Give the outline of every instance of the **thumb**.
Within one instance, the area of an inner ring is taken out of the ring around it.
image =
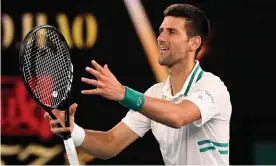
[[[78,105],[75,103],[71,105],[69,109],[69,114],[73,116],[74,116],[76,109]]]

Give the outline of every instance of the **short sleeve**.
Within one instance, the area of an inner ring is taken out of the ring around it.
[[[150,129],[150,123],[151,123],[150,119],[146,117],[138,112],[132,111],[134,110],[129,110],[127,114],[122,120],[130,129],[138,135],[138,136],[143,137],[146,132]]]
[[[194,126],[200,127],[211,119],[221,114],[221,105],[225,104],[224,100],[227,100],[225,94],[228,93],[226,88],[222,82],[216,81],[213,82],[204,80],[206,81],[202,81],[195,85],[195,86],[191,91],[188,96],[183,99],[185,99],[190,101],[197,105],[200,111],[201,117],[200,119],[193,122]]]
[[[131,110],[129,110],[127,114],[122,120],[131,130],[141,137],[143,137],[146,132],[151,128],[151,119],[150,119],[138,112]],[[154,85],[148,89],[145,93],[145,95],[152,96],[150,97],[154,97],[154,90],[156,86]]]

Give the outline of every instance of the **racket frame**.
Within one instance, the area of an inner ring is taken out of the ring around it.
[[[70,81],[66,93],[60,103],[59,103],[55,106],[51,107],[44,104],[40,102],[40,101],[33,92],[27,80],[26,76],[24,72],[24,52],[26,45],[27,40],[29,40],[31,35],[32,35],[37,31],[43,28],[49,28],[55,31],[58,35],[66,47],[66,51],[67,55],[70,55],[69,48],[69,47],[64,37],[58,29],[50,25],[40,25],[35,27],[30,31],[29,31],[23,40],[21,46],[19,53],[19,61],[21,77],[22,77],[25,86],[30,95],[44,110],[48,112],[52,119],[57,119],[55,115],[51,112],[51,110],[56,109],[61,110],[65,110],[65,126],[68,127],[70,126],[69,117],[69,112],[70,96],[71,88],[73,80],[73,67],[70,56],[69,59],[70,62],[68,68],[70,69],[70,73],[68,73],[68,77],[70,77]],[[63,137],[63,139],[68,140],[66,139],[71,138],[70,132],[67,133],[62,133]],[[58,127],[62,127],[61,124],[58,124]]]

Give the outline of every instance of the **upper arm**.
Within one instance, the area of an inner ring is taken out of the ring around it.
[[[188,124],[192,122],[200,119],[201,117],[201,115],[199,107],[194,103],[189,100],[183,100],[183,101],[179,103],[179,106],[183,109],[181,110],[185,110],[182,112],[186,112],[182,115],[184,115],[184,117],[182,117],[182,126]]]
[[[132,143],[140,137],[128,127],[125,123],[121,121],[117,125],[107,132],[108,136],[109,134],[110,141],[112,141],[114,146],[114,150],[115,149],[118,151],[115,153],[119,153],[120,152]]]
[[[189,94],[180,104],[184,108],[189,108],[186,110],[190,110],[186,117],[189,123],[193,122],[194,125],[199,127],[210,120],[211,119],[219,115],[220,115],[222,110],[228,110],[227,104],[230,100],[229,98],[227,89],[221,81],[217,79],[216,81],[216,79],[212,81],[212,84],[206,84],[206,82],[202,81],[195,85],[195,86]]]

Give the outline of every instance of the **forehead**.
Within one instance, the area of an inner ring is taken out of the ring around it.
[[[185,19],[183,18],[170,16],[166,16],[168,17],[165,17],[161,25],[160,24],[160,28],[165,28],[163,29],[169,28],[173,28],[181,30],[184,30]]]

